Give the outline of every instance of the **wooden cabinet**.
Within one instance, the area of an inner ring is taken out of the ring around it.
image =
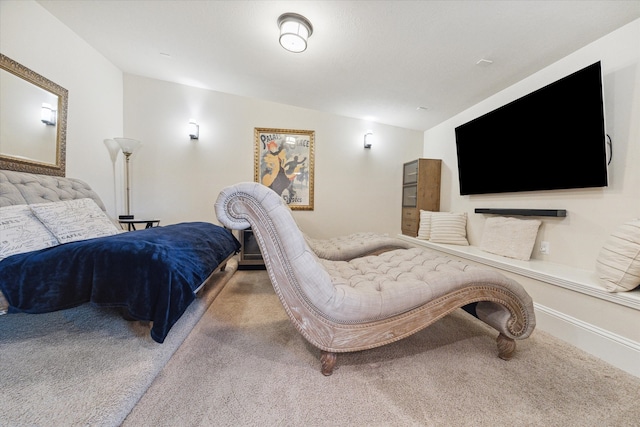
[[[441,160],[437,159],[417,159],[403,165],[402,211],[402,223],[401,228],[403,234],[415,237],[418,233],[420,218],[420,210],[439,211],[440,207]]]

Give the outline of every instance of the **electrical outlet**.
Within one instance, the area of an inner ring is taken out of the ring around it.
[[[550,245],[548,241],[542,241],[540,247],[540,253],[547,255],[550,253]]]

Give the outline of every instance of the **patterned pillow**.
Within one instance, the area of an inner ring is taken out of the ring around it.
[[[630,291],[640,285],[640,219],[636,219],[628,222],[617,228],[609,237],[603,246],[596,261],[596,271],[606,290],[610,292]]]
[[[521,260],[529,260],[533,249],[538,231],[542,221],[536,220],[527,220],[504,217],[494,217],[486,219],[480,245],[480,249],[490,253]]]
[[[418,232],[417,239],[426,240],[430,240],[431,230],[431,211],[420,210],[420,217],[419,228]]]
[[[0,208],[0,260],[15,254],[38,250],[58,245],[59,243],[55,237],[35,216],[28,205],[15,205]]]
[[[65,243],[99,237],[113,235],[121,232],[98,205],[90,197],[81,199],[37,204],[30,205],[32,210],[38,218],[54,235],[60,243]]]
[[[444,212],[431,212],[431,218],[430,241],[436,243],[450,244],[467,246],[468,242],[466,238],[466,225],[467,215],[466,213]]]

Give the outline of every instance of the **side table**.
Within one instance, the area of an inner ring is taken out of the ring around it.
[[[118,221],[122,226],[126,225],[127,231],[132,231],[136,230],[136,224],[145,224],[145,229],[148,228],[159,226],[160,220],[158,219],[119,219]]]
[[[264,270],[266,267],[258,244],[251,228],[239,231],[239,240],[242,245],[240,254],[240,258],[238,262],[238,270],[253,270],[260,269]]]

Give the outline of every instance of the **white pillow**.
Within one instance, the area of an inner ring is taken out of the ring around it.
[[[35,216],[28,205],[14,205],[0,208],[0,260],[15,254],[28,252],[42,249],[58,245],[59,243],[55,237]]]
[[[507,257],[522,260],[529,260],[533,249],[538,231],[542,221],[536,220],[525,220],[513,218],[501,217],[491,217],[486,220],[480,245],[480,249],[488,252]]]
[[[48,229],[53,233],[60,243],[66,243],[81,240],[112,235],[122,232],[112,222],[102,209],[90,198],[72,200],[37,204],[30,205],[33,212]]]
[[[429,240],[431,232],[431,211],[420,210],[420,218],[418,234],[416,238],[424,240]]]
[[[603,283],[606,290],[612,292],[629,291],[640,285],[640,218],[626,223],[617,228],[608,238],[602,248],[596,261],[596,270],[600,279]]]
[[[444,212],[431,212],[431,218],[430,241],[436,243],[460,245],[468,245],[468,242],[466,238],[466,223],[467,215],[466,213]]]

